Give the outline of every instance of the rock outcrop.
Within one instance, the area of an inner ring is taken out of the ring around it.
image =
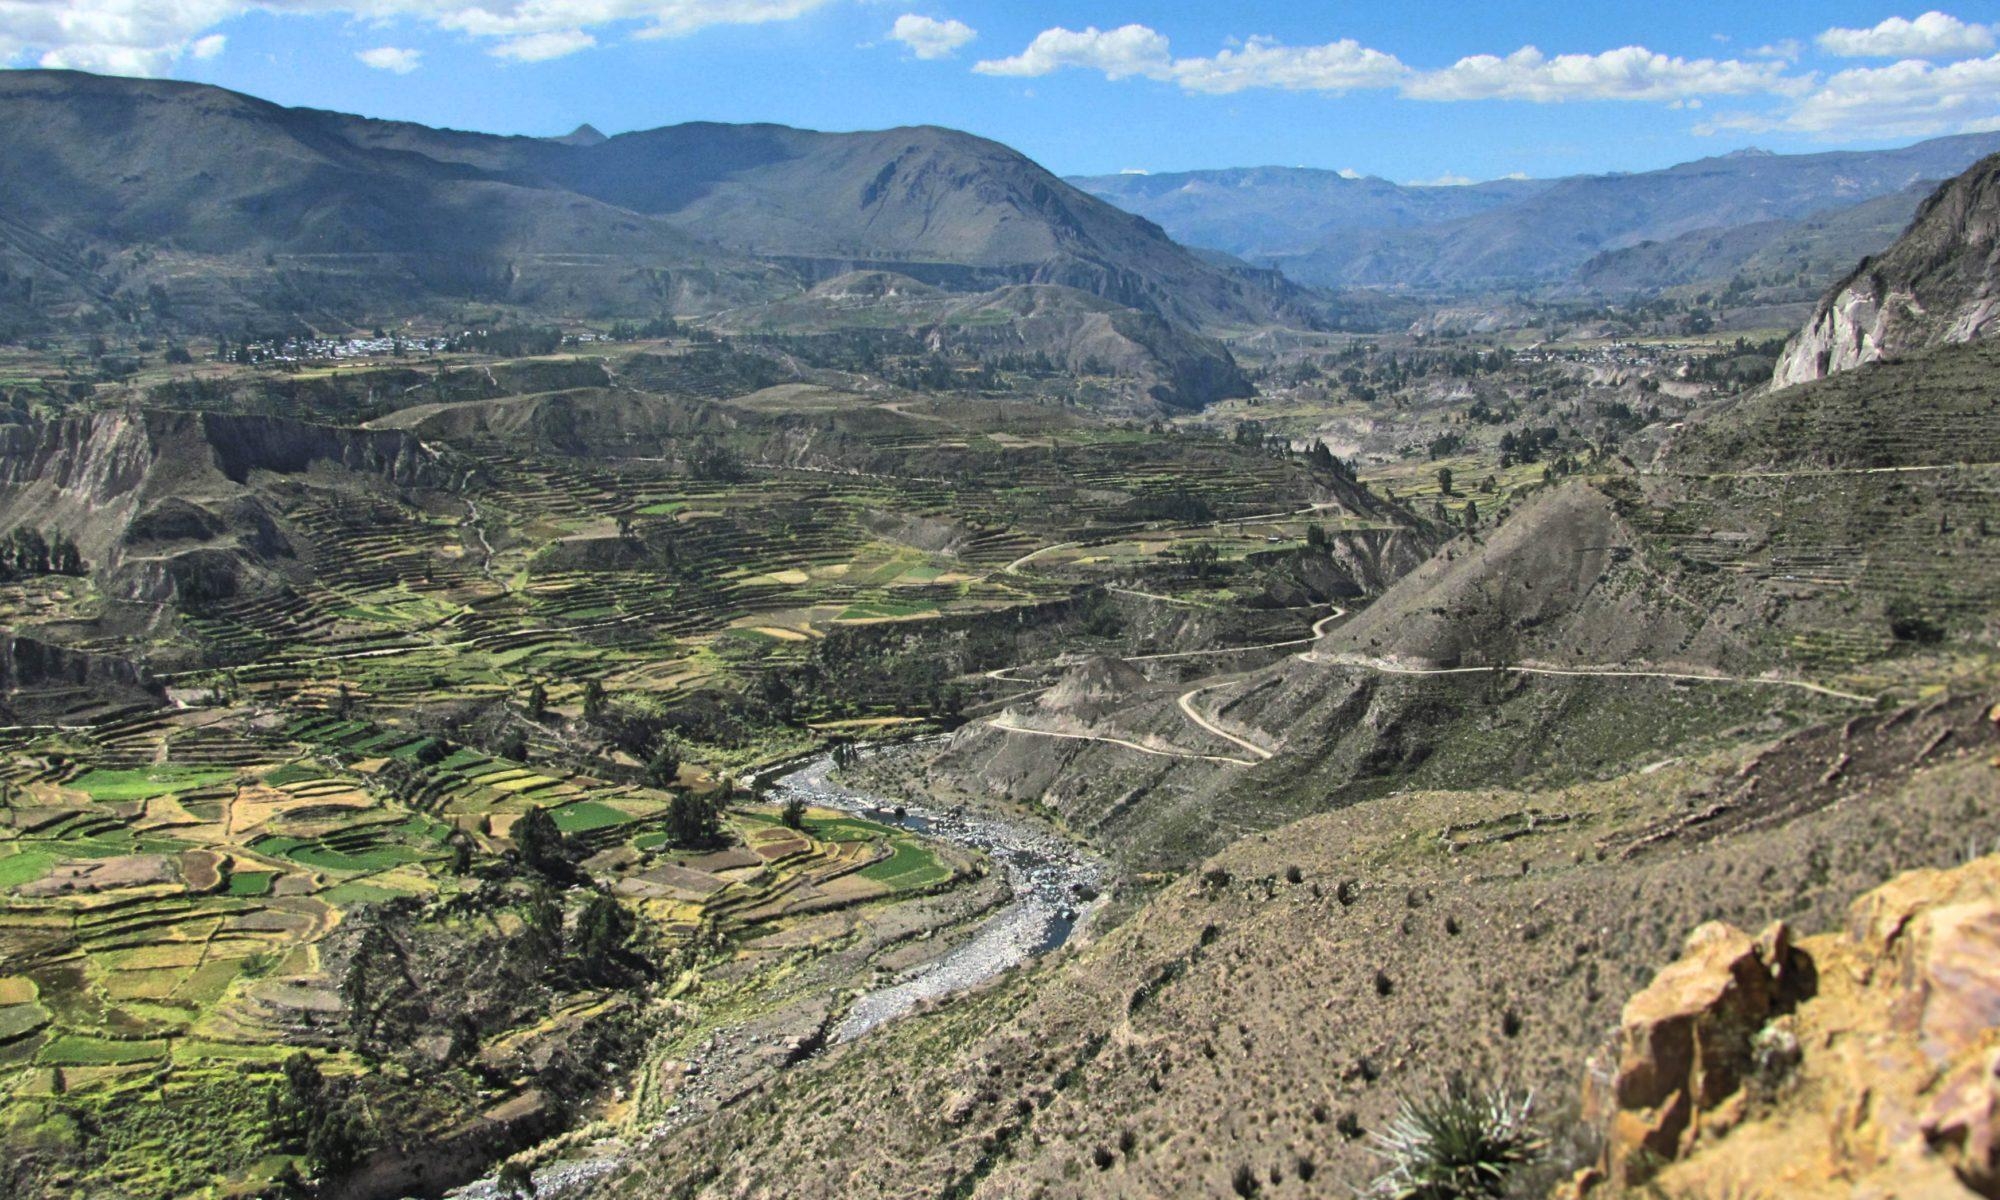
[[[1778,362],[1773,381],[1779,388],[1807,382],[1905,351],[1983,338],[2000,325],[2000,158],[1992,155],[1941,187],[1923,204],[1909,230],[1881,256],[1865,260],[1824,297],[1805,327],[1790,343]]]
[[[1685,954],[1624,1007],[1619,1063],[1607,1094],[1593,1097],[1593,1107],[1609,1109],[1609,1135],[1602,1162],[1578,1178],[1576,1191],[1604,1197],[1654,1185],[1674,1195],[2000,1196],[2000,855],[1955,869],[1911,871],[1853,903],[1847,930],[1793,944],[1783,924],[1756,938],[1723,924],[1704,925],[1691,936]]]

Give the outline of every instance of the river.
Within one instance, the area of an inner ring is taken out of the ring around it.
[[[795,795],[808,804],[894,825],[983,854],[1001,868],[1011,892],[1008,901],[984,919],[966,940],[937,959],[857,998],[830,1033],[830,1044],[846,1043],[913,1011],[918,1005],[968,989],[1065,944],[1096,904],[1105,863],[1032,819],[898,800],[892,801],[834,784],[832,755],[822,755],[773,779],[765,799],[780,805]],[[536,1193],[545,1200],[580,1195],[624,1165],[635,1152],[662,1139],[689,1117],[630,1135],[629,1148],[551,1162],[535,1171]],[[492,1176],[451,1191],[454,1200],[493,1200],[504,1195]],[[863,756],[896,751],[866,748]]]

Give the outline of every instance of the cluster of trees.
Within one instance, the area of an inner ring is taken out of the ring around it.
[[[276,1143],[293,1154],[302,1155],[313,1174],[322,1178],[339,1176],[350,1168],[374,1139],[364,1107],[354,1101],[351,1081],[327,1079],[308,1054],[299,1051],[284,1062],[282,1083],[268,1096],[267,1128]],[[281,1192],[300,1196],[306,1191],[293,1170],[279,1181]]]
[[[748,476],[741,458],[733,448],[714,438],[702,437],[688,455],[687,469],[691,478],[702,481],[731,483],[740,481]]]
[[[1713,353],[1693,358],[1687,364],[1687,378],[1694,381],[1740,389],[1759,386],[1770,381],[1786,339],[1779,337],[1755,342],[1739,337],[1728,346]]]
[[[971,668],[967,642],[959,638],[950,643],[893,630],[840,629],[815,643],[805,663],[795,671],[788,687],[793,691],[792,704],[798,709],[841,715],[886,712],[896,715],[922,717],[951,726],[960,720],[966,696],[954,677]]]
[[[52,539],[33,526],[17,526],[0,537],[0,580],[50,575],[82,576],[87,573],[87,566],[76,543],[67,534],[57,533]]]
[[[623,341],[652,340],[685,336],[687,328],[671,317],[659,316],[640,324],[624,321],[615,322],[607,335],[612,341]]]
[[[1529,464],[1540,460],[1545,450],[1556,446],[1561,439],[1558,429],[1553,425],[1536,429],[1524,428],[1517,432],[1511,431],[1503,433],[1499,442],[1501,454],[1501,465],[1503,469],[1518,463]]]
[[[451,338],[448,344],[450,350],[463,353],[478,353],[507,357],[551,354],[562,346],[564,338],[560,329],[549,327],[518,327],[486,329],[461,333]]]

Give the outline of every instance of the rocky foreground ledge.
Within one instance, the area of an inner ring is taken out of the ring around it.
[[[1855,901],[1846,931],[1797,941],[1781,923],[1757,936],[1714,922],[1694,930],[1683,956],[1624,1006],[1616,1070],[1594,1075],[1586,1107],[1609,1127],[1602,1160],[1570,1182],[1568,1196],[1602,1198],[1634,1194],[1688,1196],[2000,1197],[2000,854],[1950,870],[1914,870]]]

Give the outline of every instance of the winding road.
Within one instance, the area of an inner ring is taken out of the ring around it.
[[[1200,693],[1225,686],[1233,680],[1199,686],[1178,697],[1178,706],[1188,719],[1201,728],[1241,747],[1255,756],[1258,761],[1268,760],[1276,756],[1274,752],[1222,728],[1208,719],[1195,708],[1193,701]]]

